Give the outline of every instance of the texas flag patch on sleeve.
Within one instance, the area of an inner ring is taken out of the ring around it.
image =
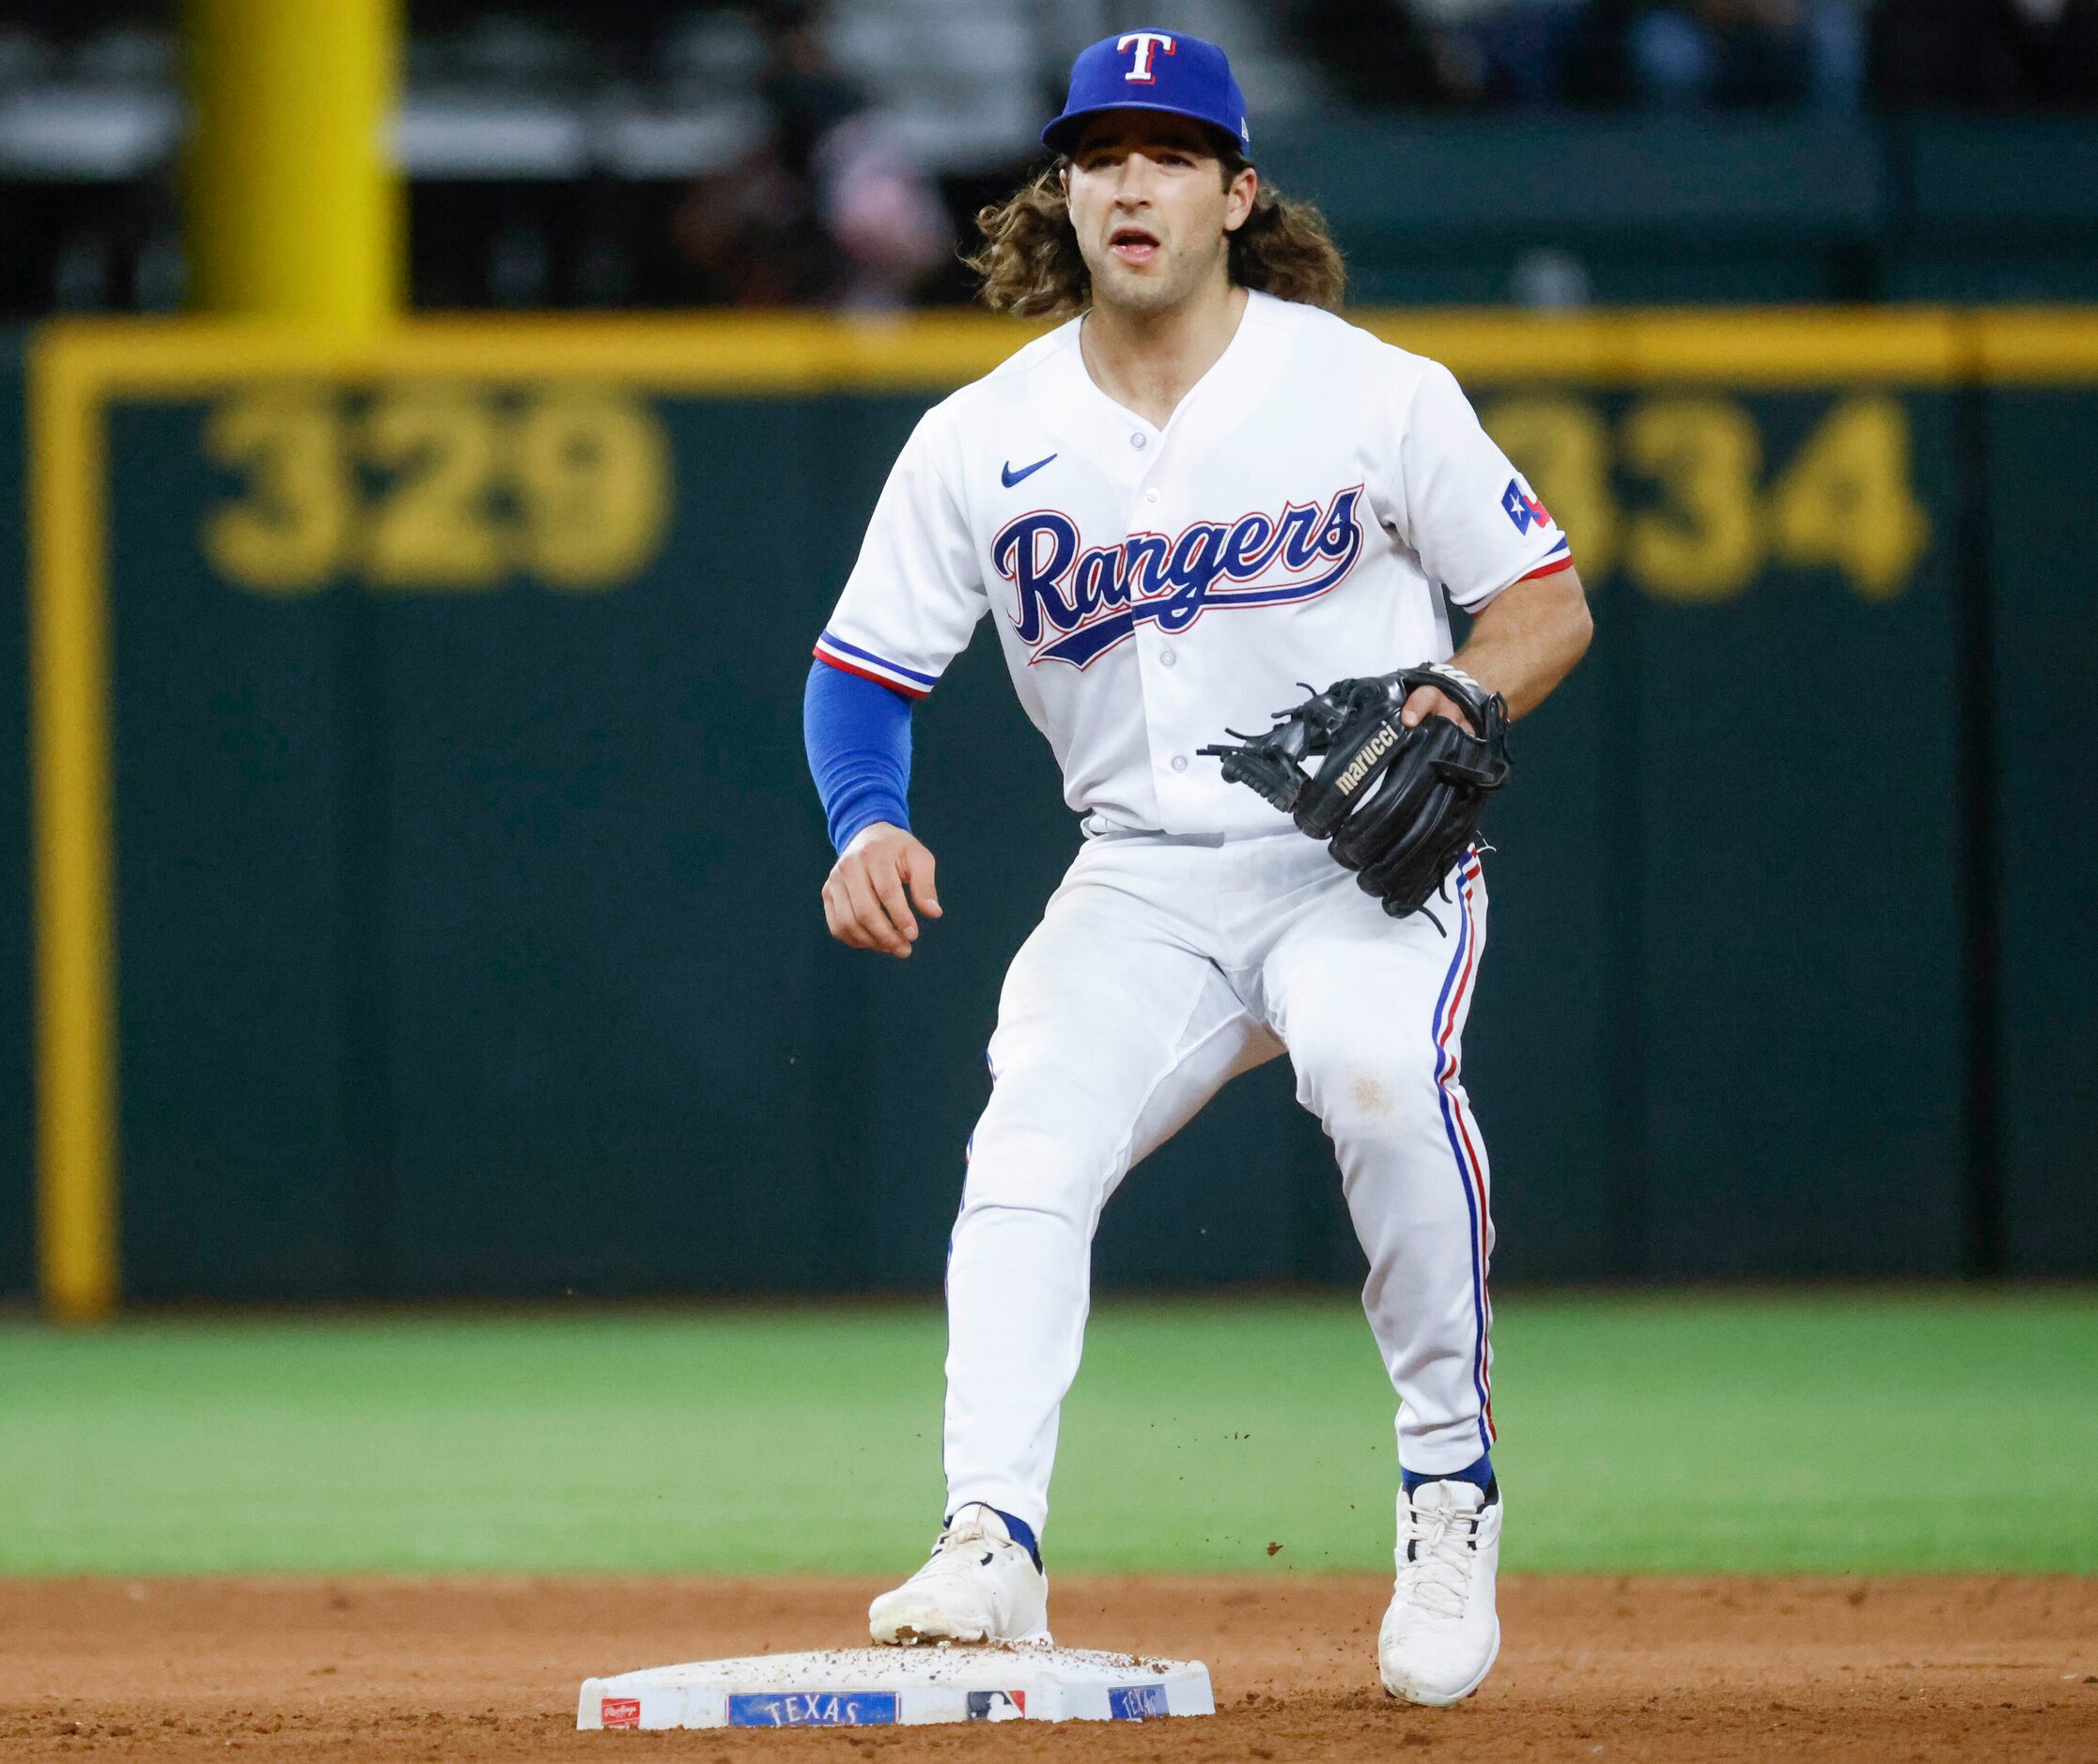
[[[1527,535],[1533,528],[1551,528],[1554,524],[1548,510],[1531,491],[1519,476],[1510,479],[1500,503],[1519,534]]]

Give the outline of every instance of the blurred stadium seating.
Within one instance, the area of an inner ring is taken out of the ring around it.
[[[396,144],[413,193],[413,302],[424,309],[941,302],[969,297],[950,248],[977,205],[1016,178],[1077,45],[1140,18],[1229,42],[1261,129],[1262,160],[1287,183],[1345,209],[1365,295],[1386,301],[1495,300],[1546,305],[1614,301],[2091,297],[2098,240],[2098,0],[848,0],[699,7],[670,0],[608,0],[585,8],[530,0],[411,0],[407,85]],[[182,124],[174,0],[19,0],[0,25],[0,317],[177,309],[186,287],[175,182]],[[1710,286],[1666,273],[1693,243]],[[1627,176],[1589,173],[1597,144]],[[1424,239],[1442,262],[1419,273]]]

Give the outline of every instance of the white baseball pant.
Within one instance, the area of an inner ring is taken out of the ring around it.
[[[1420,914],[1393,921],[1318,843],[1294,832],[1228,842],[1134,835],[1088,842],[1008,970],[990,1051],[993,1094],[976,1127],[948,1269],[949,1341],[944,1449],[949,1511],[980,1501],[1043,1529],[1062,1400],[1077,1372],[1089,1307],[1091,1244],[1103,1205],[1131,1167],[1186,1123],[1230,1077],[1287,1050],[1299,1101],[1318,1116],[1336,1150],[1346,1203],[1370,1265],[1362,1304],[1401,1403],[1397,1423],[1401,1464],[1416,1473],[1448,1474],[1472,1464],[1491,1443],[1488,1166],[1459,1075],[1459,1046],[1485,935],[1486,893],[1476,855],[1452,873],[1449,902],[1430,901],[1442,930]]]

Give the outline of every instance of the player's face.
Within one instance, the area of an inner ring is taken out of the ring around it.
[[[1214,147],[1201,127],[1185,119],[1140,111],[1109,112],[1089,124],[1071,154],[1065,178],[1071,221],[1093,280],[1095,302],[1145,312],[1167,311],[1224,276],[1229,233],[1242,224],[1252,206],[1258,177],[1248,167],[1227,182]]]

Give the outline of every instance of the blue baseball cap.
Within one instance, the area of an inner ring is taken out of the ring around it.
[[[1250,147],[1245,101],[1223,50],[1212,41],[1148,28],[1106,38],[1083,50],[1075,60],[1065,110],[1042,132],[1043,145],[1057,152],[1068,152],[1089,117],[1101,112],[1121,109],[1142,109],[1179,115],[1204,124],[1232,139],[1243,153]]]

